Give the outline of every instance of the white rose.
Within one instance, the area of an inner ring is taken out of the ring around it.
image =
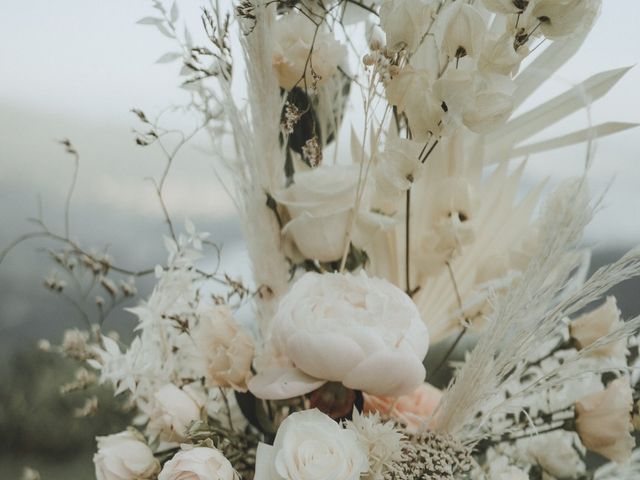
[[[182,389],[173,384],[166,384],[154,394],[148,428],[149,434],[168,442],[180,442],[184,440],[187,429],[192,422],[200,419],[204,401],[200,394],[194,388],[187,386]]]
[[[281,204],[286,206],[291,219],[284,227],[283,233],[290,235],[305,258],[327,261],[333,261],[341,258],[345,250],[348,229],[350,224],[355,203],[360,169],[358,165],[322,166],[311,170],[295,173],[293,185],[274,194],[274,198]]]
[[[203,363],[205,378],[208,386],[230,387],[243,392],[247,390],[247,382],[251,375],[251,369],[254,353],[254,344],[251,338],[235,321],[230,310],[227,306],[217,306],[199,315],[199,322],[193,330],[192,335]]]
[[[591,27],[599,13],[601,6],[601,0],[536,0],[531,13],[532,17],[536,18],[540,24],[540,29],[546,37],[552,39],[569,35],[581,28],[585,29]]]
[[[596,393],[585,397],[576,403],[576,430],[584,446],[589,450],[618,463],[622,463],[628,460],[635,445],[635,441],[630,432],[632,430],[631,415],[633,404],[633,392],[629,384],[629,379],[624,377],[611,382],[605,390]]]
[[[349,388],[376,395],[397,396],[413,392],[425,379],[425,370],[422,362],[429,347],[429,334],[416,306],[409,296],[385,280],[368,277],[363,271],[358,274],[327,274],[307,273],[299,279],[282,299],[272,322],[269,341],[274,344],[274,348],[290,360],[294,369],[314,380],[340,382]],[[269,371],[260,373],[249,384],[250,390],[258,397],[268,399],[284,398],[307,393],[318,387],[317,383],[300,381],[300,376],[296,377],[298,391],[282,388]],[[264,379],[274,379],[272,385]]]
[[[346,57],[347,52],[345,47],[334,38],[331,33],[322,28],[318,30],[314,40],[315,25],[304,15],[296,13],[288,13],[277,20],[274,25],[273,33],[274,37],[273,58],[273,64],[281,87],[289,91],[296,85],[303,87],[306,79],[306,86],[310,89],[315,82],[319,87],[331,78],[337,71],[339,65]],[[309,53],[313,44],[313,51],[309,59]],[[313,72],[316,76],[315,80]]]
[[[336,422],[318,410],[314,409],[291,414],[280,424],[273,446],[260,443],[257,450],[255,480],[358,480],[362,474],[368,471],[369,464],[365,447],[358,442],[356,434],[352,431],[344,429]]]
[[[380,8],[379,14],[380,18],[380,25],[386,35],[387,45],[390,49],[399,49],[406,48],[410,53],[416,50],[430,25],[432,21],[432,16],[435,11],[436,4],[431,0],[384,0]]]
[[[142,438],[130,431],[125,431],[113,435],[97,437],[98,450],[93,459],[95,466],[95,472],[97,480],[143,480],[155,478],[160,469],[160,464]]]
[[[589,347],[601,338],[613,332],[622,325],[620,318],[620,311],[618,310],[615,297],[609,295],[604,304],[590,312],[584,314],[571,322],[570,329],[571,335],[579,349],[583,349]],[[605,345],[592,351],[591,355],[599,357],[604,357],[615,358],[624,360],[627,352],[626,343],[626,339],[622,340]]]
[[[170,460],[165,464],[159,475],[158,480],[236,480],[238,477],[231,464],[227,458],[218,450],[213,448],[197,447],[192,449],[180,451]]]
[[[453,2],[443,9],[438,17],[436,38],[443,52],[447,54],[450,59],[459,59],[467,56],[475,58],[481,50],[487,29],[485,22],[478,10],[473,6],[463,2]]]

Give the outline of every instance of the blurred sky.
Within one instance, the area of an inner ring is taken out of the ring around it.
[[[159,175],[164,164],[156,149],[136,147],[131,129],[137,122],[129,111],[133,106],[154,114],[171,104],[184,102],[185,93],[179,89],[178,65],[156,65],[153,61],[174,46],[153,28],[136,25],[135,21],[152,13],[150,0],[0,0],[0,222],[0,247],[29,228],[24,219],[36,212],[36,194],[42,195],[45,217],[60,227],[63,199],[70,179],[72,163],[54,139],[71,138],[81,154],[81,171],[72,209],[74,230],[85,244],[110,245],[114,255],[137,269],[164,255],[160,234],[163,230],[161,213],[150,182],[144,178]],[[640,130],[634,130],[599,141],[595,165],[589,175],[597,192],[614,180],[603,209],[588,232],[588,240],[607,246],[623,246],[640,243]],[[230,245],[233,260],[244,256],[235,246],[240,235],[231,202],[215,180],[211,158],[198,142],[180,157],[167,185],[167,203],[171,213],[179,222],[188,215],[200,228],[211,231],[215,240]],[[538,101],[561,92],[598,71],[637,63],[640,55],[635,37],[640,16],[640,0],[605,0],[601,19],[578,55],[533,99]],[[11,255],[0,269],[0,290],[3,294],[0,324],[15,323],[32,314],[35,304],[25,301],[24,288],[27,277],[43,273],[43,256],[32,255],[32,246]],[[592,116],[595,123],[607,121],[640,122],[640,69],[634,68],[606,98],[593,105]],[[581,172],[585,148],[571,148],[530,160],[527,173],[529,183],[550,175],[553,183]],[[179,1],[194,30],[200,29],[197,1]],[[556,134],[585,126],[585,115],[580,113],[549,134]]]

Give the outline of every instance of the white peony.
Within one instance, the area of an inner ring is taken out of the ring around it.
[[[158,480],[235,480],[239,478],[228,459],[218,450],[213,448],[199,447],[188,450],[183,450],[179,452],[170,460],[165,464],[159,475]]]
[[[281,205],[285,205],[291,219],[284,227],[283,233],[292,237],[301,253],[306,258],[324,261],[332,261],[340,259],[344,253],[347,239],[347,233],[353,214],[360,171],[358,165],[335,165],[333,166],[321,166],[311,170],[295,173],[294,182],[291,186],[274,193],[274,197]]]
[[[632,428],[632,421],[631,416],[633,405],[633,392],[626,377],[622,377],[610,383],[605,390],[586,396],[576,403],[576,430],[583,444],[587,449],[615,462],[622,463],[628,460],[635,445],[635,441],[630,432]]]
[[[549,474],[556,478],[576,478],[585,472],[585,466],[577,450],[574,446],[575,433],[563,431],[555,431],[532,438],[527,446],[527,452],[529,456]]]
[[[579,349],[583,349],[589,347],[601,338],[611,333],[623,325],[620,319],[620,312],[617,306],[615,297],[609,295],[603,305],[573,320],[570,325],[570,329],[571,335]],[[622,339],[592,350],[591,355],[597,357],[606,357],[624,360],[627,352],[626,343],[626,339]]]
[[[345,387],[377,395],[397,396],[412,392],[425,380],[425,370],[422,362],[429,347],[429,334],[414,303],[409,296],[385,280],[368,277],[363,271],[358,274],[327,274],[307,273],[299,279],[282,299],[271,326],[269,341],[274,349],[290,361],[290,370],[300,372],[307,377],[296,375],[286,378],[283,371],[262,371],[250,382],[249,388],[258,397],[267,399],[288,398],[310,392],[326,381],[341,382]],[[283,379],[292,383],[283,387]]]
[[[320,86],[327,82],[337,71],[339,65],[345,60],[347,52],[346,48],[335,39],[332,34],[324,29],[319,29],[314,41],[315,26],[310,19],[301,14],[290,13],[281,17],[275,22],[273,30],[274,42],[272,62],[282,89],[290,90],[295,86],[306,87],[310,90],[314,84]],[[314,49],[309,57],[312,44]]]
[[[369,463],[365,447],[359,443],[356,434],[352,431],[344,429],[336,422],[318,410],[314,409],[291,414],[281,423],[272,446],[260,443],[257,450],[255,480],[358,480],[362,474],[368,471]]]
[[[160,464],[142,437],[130,431],[125,431],[113,435],[97,437],[98,450],[93,459],[95,466],[95,472],[97,480],[143,480],[155,478],[160,469]]]
[[[203,363],[204,374],[208,386],[230,387],[239,391],[246,391],[248,380],[251,376],[251,369],[254,353],[254,343],[250,336],[235,321],[230,310],[227,306],[217,306],[200,314],[198,325],[192,330],[192,335]]]
[[[410,52],[414,52],[418,47],[427,30],[432,22],[432,16],[435,12],[437,5],[433,0],[384,0],[379,11],[381,28],[385,32],[387,41],[387,47],[393,50],[398,50],[404,48]]]
[[[601,0],[536,0],[533,6],[531,13],[532,17],[537,19],[540,25],[540,29],[547,38],[553,39],[569,35],[580,29],[586,29],[591,27],[598,15],[602,4]]]
[[[168,442],[180,442],[184,440],[187,429],[192,422],[200,419],[202,409],[204,405],[204,399],[198,391],[188,385],[182,389],[173,384],[166,384],[155,393],[153,399],[148,430],[152,436]]]

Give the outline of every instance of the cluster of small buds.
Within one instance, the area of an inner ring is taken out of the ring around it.
[[[74,409],[74,417],[79,418],[84,418],[92,416],[96,414],[98,410],[98,398],[95,396],[86,399],[85,403],[82,407]]]
[[[112,280],[107,277],[101,276],[100,279],[100,284],[108,293],[112,298],[116,297],[119,291],[117,285]]]
[[[53,252],[52,256],[55,262],[62,266],[64,268],[70,271],[73,271],[77,265],[76,259],[72,256],[71,256],[69,252]]]
[[[89,254],[82,254],[80,257],[81,262],[86,268],[90,270],[95,274],[107,274],[111,268],[113,262],[113,258],[107,254],[90,252]]]
[[[302,113],[298,107],[290,102],[286,102],[284,110],[284,120],[281,125],[282,130],[284,134],[289,135],[293,133],[295,125],[299,122],[301,117],[302,117]]]
[[[72,392],[84,390],[93,385],[97,382],[97,377],[94,373],[90,372],[84,368],[81,368],[76,371],[74,376],[74,380],[61,386],[60,391],[62,395]]]
[[[312,167],[316,167],[320,165],[322,161],[323,156],[322,149],[320,145],[316,136],[315,136],[308,140],[302,148],[302,152],[303,156]]]
[[[62,292],[67,285],[66,281],[57,278],[55,274],[52,274],[44,279],[44,284],[45,288],[58,293]]]
[[[378,75],[382,81],[387,81],[393,78],[399,73],[401,69],[398,65],[398,52],[393,52],[382,46],[380,42],[373,40],[370,45],[371,52],[365,55],[362,60],[365,67],[369,68],[373,68],[374,72]]]
[[[94,356],[90,351],[88,343],[90,336],[88,332],[76,329],[73,329],[65,331],[61,348],[63,354],[68,357],[80,361],[84,361]]]

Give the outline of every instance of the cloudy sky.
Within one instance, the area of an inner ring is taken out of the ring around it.
[[[171,41],[150,28],[135,24],[138,19],[151,13],[150,0],[2,0],[0,7],[0,205],[0,246],[29,227],[24,219],[36,211],[36,195],[41,194],[44,216],[59,227],[63,197],[69,182],[72,162],[55,143],[55,139],[70,137],[81,153],[81,168],[73,212],[74,229],[86,244],[112,244],[113,254],[143,268],[149,259],[162,256],[161,213],[147,176],[159,176],[163,166],[159,152],[134,146],[131,130],[136,121],[129,111],[134,106],[154,113],[185,98],[178,86],[177,65],[155,65],[154,60],[172,48]],[[594,189],[599,191],[614,180],[603,210],[589,231],[589,240],[602,245],[629,245],[640,240],[640,129],[599,141],[596,163],[590,174]],[[601,70],[637,64],[640,54],[635,39],[640,3],[636,0],[605,0],[602,17],[579,54],[536,96],[536,101],[562,91]],[[216,239],[233,244],[240,232],[233,218],[231,202],[216,182],[210,157],[202,148],[192,147],[181,156],[167,186],[167,203],[174,218],[192,217],[201,228],[211,231]],[[592,107],[594,123],[607,121],[640,122],[640,69],[634,68],[612,93]],[[551,175],[552,183],[580,172],[585,152],[579,148],[562,150],[540,158],[532,158],[526,174],[531,181]],[[43,268],[29,247],[13,254],[0,269],[0,292],[21,289],[19,278],[34,277]],[[16,294],[3,299],[3,320],[23,318],[29,306]],[[586,125],[583,113],[558,126],[547,136]],[[182,1],[186,16],[193,19],[193,29],[200,28],[195,2]]]

